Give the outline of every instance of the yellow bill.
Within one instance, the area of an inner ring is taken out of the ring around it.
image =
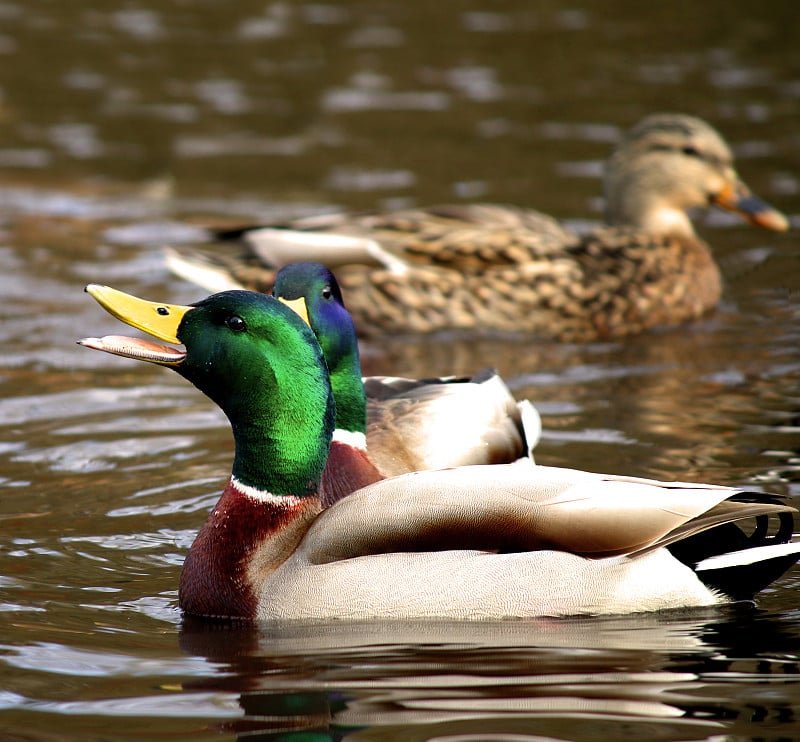
[[[156,338],[171,343],[180,344],[177,334],[183,318],[194,307],[148,301],[109,287],[91,283],[85,289],[104,309],[119,320]],[[117,335],[110,335],[100,338],[86,338],[79,341],[81,345],[124,357],[147,361],[161,365],[177,366],[187,357],[184,350],[163,345],[147,340]]]

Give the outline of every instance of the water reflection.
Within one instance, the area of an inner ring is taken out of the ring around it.
[[[516,733],[566,739],[585,738],[587,722],[598,739],[616,739],[624,728],[657,729],[657,739],[696,739],[731,727],[731,720],[764,714],[791,726],[795,716],[782,711],[780,684],[800,682],[796,657],[799,639],[797,619],[780,621],[742,605],[725,611],[699,615],[668,614],[617,619],[508,622],[472,625],[450,623],[402,624],[287,625],[258,629],[185,620],[181,633],[181,648],[190,655],[200,655],[228,670],[218,676],[189,682],[187,690],[239,691],[243,718],[224,727],[239,733],[326,730],[335,738],[374,739],[400,738],[405,739],[437,739],[468,732],[466,739],[488,739]],[[755,704],[758,683],[769,679],[775,706],[741,710],[745,696]],[[722,683],[743,683],[737,705],[720,697]],[[746,675],[738,657],[757,657],[758,676]],[[787,703],[793,691],[785,689]]]

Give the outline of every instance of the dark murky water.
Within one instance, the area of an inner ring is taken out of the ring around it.
[[[792,739],[800,735],[800,572],[795,568],[754,607],[619,619],[463,625],[270,626],[256,632],[183,622],[176,607],[176,583],[182,558],[229,470],[230,442],[223,416],[174,374],[79,349],[76,338],[119,330],[81,290],[91,280],[153,298],[187,303],[201,294],[165,273],[158,246],[192,239],[191,223],[359,208],[489,199],[534,206],[569,220],[598,219],[600,165],[620,130],[655,110],[681,110],[707,118],[729,137],[749,185],[797,221],[800,161],[800,54],[793,3],[671,3],[661,9],[621,0],[597,5],[586,2],[292,3],[147,1],[85,4],[0,1],[0,431],[0,737],[18,740],[253,737],[288,740]],[[800,268],[797,235],[763,233],[715,213],[699,228],[714,246],[728,284],[719,312],[689,329],[647,335],[624,343],[577,346],[423,342],[365,347],[366,371],[426,375],[497,366],[516,391],[538,402],[547,426],[538,461],[615,472],[759,486],[800,496]]]

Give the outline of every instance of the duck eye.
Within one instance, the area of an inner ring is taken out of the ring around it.
[[[244,320],[240,317],[236,315],[228,317],[225,321],[226,326],[232,331],[236,333],[240,333],[246,331],[246,324]]]
[[[682,148],[682,153],[688,156],[700,158],[702,156],[699,150],[695,146],[691,145],[687,145]]]
[[[332,296],[332,290],[330,286],[326,284],[322,290],[322,297],[327,300],[331,298]]]

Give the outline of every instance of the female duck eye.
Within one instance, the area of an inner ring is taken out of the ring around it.
[[[332,296],[332,290],[330,286],[326,284],[322,290],[322,297],[327,300],[331,298]]]
[[[687,145],[682,148],[683,154],[693,157],[701,157],[701,153],[695,146],[691,145]]]
[[[246,324],[244,320],[238,316],[234,315],[227,318],[225,321],[226,326],[232,331],[238,333],[242,332],[246,330]]]

